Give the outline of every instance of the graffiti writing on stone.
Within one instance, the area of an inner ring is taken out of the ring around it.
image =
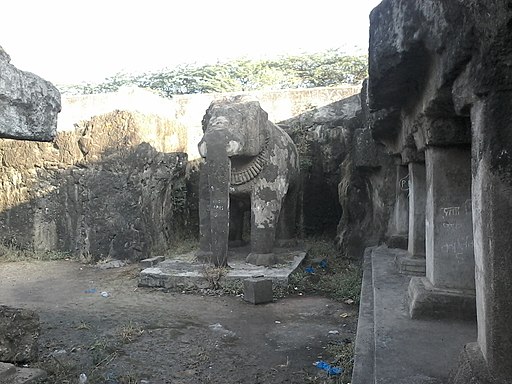
[[[457,230],[462,229],[463,225],[460,223],[455,223],[443,222],[442,225],[443,228],[450,230]]]
[[[440,208],[441,228],[440,236],[442,237],[440,251],[446,254],[453,255],[459,262],[469,256],[473,251],[472,221],[471,220],[471,200],[469,199],[460,205],[454,205]]]
[[[473,249],[473,241],[472,236],[468,235],[450,242],[448,242],[441,246],[441,251],[444,253],[457,254],[464,253],[468,250]]]
[[[455,216],[459,216],[460,214],[460,207],[458,206],[452,206],[454,207],[449,207],[441,208],[443,216],[446,217]]]
[[[409,189],[409,174],[407,174],[407,175],[399,180],[399,186],[401,191],[408,191]]]

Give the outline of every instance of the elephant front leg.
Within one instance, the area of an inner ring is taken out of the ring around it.
[[[276,230],[276,226],[280,210],[280,199],[275,192],[269,190],[265,193],[253,193],[251,200],[251,251],[246,260],[249,264],[270,266],[277,263],[277,258],[273,252]]]

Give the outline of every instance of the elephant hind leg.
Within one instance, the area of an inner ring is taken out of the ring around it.
[[[297,220],[299,207],[298,202],[299,192],[297,186],[290,186],[288,193],[283,197],[282,207],[277,226],[276,241],[276,245],[280,247],[296,246],[297,228]]]
[[[256,265],[273,265],[277,263],[277,258],[273,252],[276,230],[276,225],[280,210],[280,199],[269,194],[263,199],[253,193],[251,200],[251,251],[246,260],[248,263]],[[277,195],[275,191],[272,192]]]
[[[244,245],[243,237],[245,213],[249,211],[250,207],[250,198],[245,199],[241,197],[230,196],[230,215],[229,238],[229,247],[238,247]]]

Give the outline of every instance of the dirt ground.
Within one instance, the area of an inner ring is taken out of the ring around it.
[[[326,377],[326,373],[313,365],[315,361],[333,359],[329,354],[330,347],[355,342],[358,306],[333,301],[324,297],[305,294],[289,296],[264,305],[253,305],[236,296],[167,292],[137,286],[138,264],[106,270],[72,261],[58,261],[44,262],[28,262],[0,263],[0,304],[33,309],[39,313],[42,329],[40,340],[40,361],[35,364],[49,372],[48,383],[78,383],[79,374],[86,373],[89,383],[171,383],[175,384],[208,383],[335,383],[348,381]],[[101,292],[107,292],[109,297],[102,297]]]

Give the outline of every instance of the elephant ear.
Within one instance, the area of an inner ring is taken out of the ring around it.
[[[245,138],[246,138],[244,150],[244,154],[247,156],[258,156],[261,152],[266,143],[266,139],[268,136],[267,128],[268,118],[268,114],[261,107],[259,102],[255,100],[243,102],[243,109],[242,113],[243,119],[243,128],[245,131]]]

